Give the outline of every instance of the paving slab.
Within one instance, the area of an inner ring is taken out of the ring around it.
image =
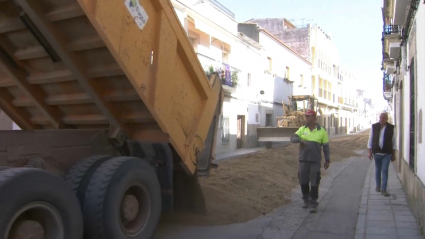
[[[364,189],[368,188],[370,190],[363,190],[362,202],[359,206],[359,213],[355,236],[354,239],[377,239],[381,238],[388,239],[401,239],[408,238],[415,239],[424,238],[421,234],[420,228],[408,204],[404,190],[398,177],[394,165],[390,165],[388,186],[387,190],[390,196],[386,197],[375,191],[375,175],[374,163],[371,162],[364,184]]]

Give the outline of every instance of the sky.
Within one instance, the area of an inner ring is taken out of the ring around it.
[[[384,103],[382,92],[382,71],[380,70],[382,59],[382,41],[381,43],[383,23],[381,11],[382,5],[382,0],[357,0],[355,1],[343,0],[238,0],[217,0],[223,5],[234,13],[238,22],[243,22],[253,18],[285,18],[292,21],[295,25],[306,25],[307,23],[318,24],[326,33],[331,34],[332,38],[339,50],[341,62],[345,68],[351,71],[358,79],[360,88],[363,88],[368,96],[372,98],[376,104],[380,105]]]

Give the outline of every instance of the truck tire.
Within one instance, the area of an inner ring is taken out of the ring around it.
[[[83,208],[84,198],[86,190],[88,186],[90,180],[97,168],[104,162],[113,156],[101,155],[94,155],[96,156],[91,156],[83,159],[74,164],[70,169],[65,177],[65,180],[70,187],[75,193],[79,201],[82,209]]]
[[[96,171],[91,179],[85,195],[83,212],[84,218],[85,233],[85,238],[123,239],[127,238],[146,239],[150,239],[154,232],[161,215],[161,188],[154,167],[144,160],[139,158],[131,157],[117,157],[104,162]]]
[[[36,238],[55,239],[59,238],[70,239],[83,239],[83,230],[82,215],[77,198],[62,179],[46,171],[32,168],[12,168],[0,173],[0,238]]]

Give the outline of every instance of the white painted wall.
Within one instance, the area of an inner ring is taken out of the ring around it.
[[[260,44],[264,46],[265,50],[263,54],[264,64],[263,69],[267,71],[269,67],[267,57],[271,57],[273,65],[272,74],[276,74],[278,76],[283,78],[286,77],[286,67],[289,67],[290,71],[289,77],[291,81],[294,81],[293,85],[295,95],[308,94],[311,92],[311,65],[300,56],[277,41],[263,32],[260,32]],[[302,87],[298,87],[301,85],[301,74],[304,80]],[[279,102],[286,99],[282,98],[278,98],[277,101]]]
[[[410,103],[409,99],[410,93],[410,74],[407,72],[405,72],[403,77],[404,79],[402,92],[403,90],[403,95],[401,107],[403,107],[403,114],[404,118],[403,123],[403,131],[402,135],[403,139],[403,157],[406,162],[409,163],[409,159],[410,137],[410,116],[409,118],[410,112]]]
[[[425,89],[425,26],[425,4],[419,4],[419,8],[416,15],[417,31],[416,36],[417,34],[417,84],[416,91],[418,96],[417,99],[417,119],[416,117],[417,126],[419,125],[419,111],[422,110],[422,143],[417,143],[417,175],[423,183],[425,180],[425,136],[424,118],[425,102],[425,94],[423,94],[423,89]],[[417,127],[418,136],[419,136],[419,127]]]
[[[180,9],[189,13],[195,13],[201,17],[198,18],[206,22],[210,21],[211,22],[236,35],[237,28],[237,24],[236,20],[229,17],[221,11],[216,8],[213,4],[208,1],[195,5],[199,0],[172,0],[173,5]],[[214,31],[213,29],[210,30]]]
[[[260,109],[259,105],[249,104],[248,105],[248,117],[247,124],[260,124],[261,117],[259,108]],[[257,119],[257,113],[258,115],[258,122]]]

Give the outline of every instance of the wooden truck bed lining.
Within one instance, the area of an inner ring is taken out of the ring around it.
[[[153,142],[171,142],[190,170],[194,172],[195,151],[202,149],[219,97],[219,84],[209,84],[171,5],[168,0],[140,0],[140,3],[149,16],[149,20],[142,30],[134,23],[124,0],[104,1],[96,0],[0,0],[0,107],[23,129],[107,129],[111,125],[124,131],[130,139]]]

